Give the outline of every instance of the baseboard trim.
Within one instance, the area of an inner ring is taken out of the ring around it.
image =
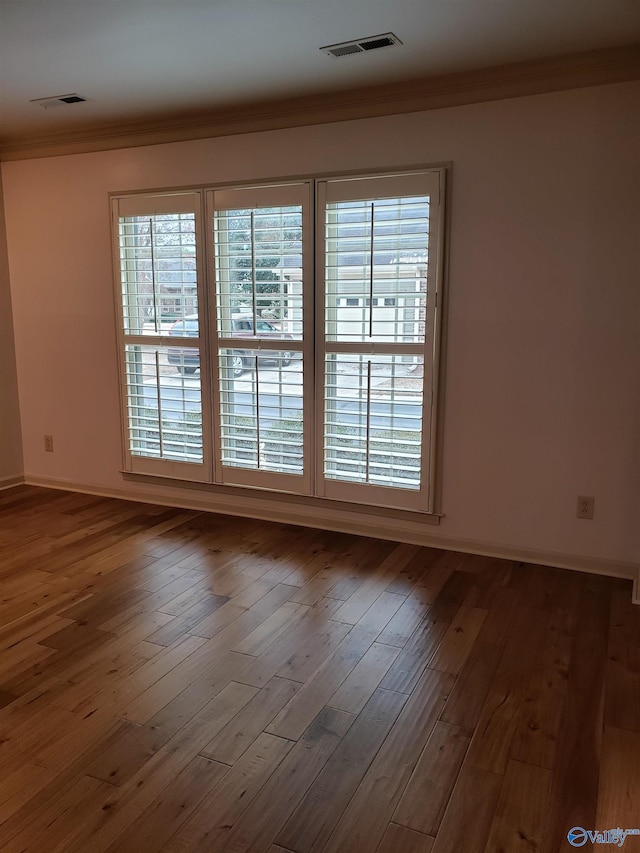
[[[21,475],[8,477],[0,478],[0,491],[8,489],[25,483],[25,478]]]
[[[200,498],[201,493],[168,495],[161,491],[154,492],[128,488],[105,488],[26,474],[23,481],[29,485],[191,510],[254,518],[260,520],[291,524],[419,545],[484,556],[626,579],[634,580],[634,597],[640,596],[640,564],[636,563],[514,546],[447,536],[434,532],[434,527],[419,520],[412,521],[383,518],[379,515],[368,516],[364,511],[338,511],[331,508],[321,511],[316,508],[298,507],[291,503],[282,501],[270,494],[268,498],[257,495],[253,497],[209,494]]]

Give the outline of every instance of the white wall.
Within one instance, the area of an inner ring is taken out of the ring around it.
[[[149,147],[3,164],[26,476],[106,489],[145,489],[122,480],[110,245],[108,192],[452,161],[449,304],[442,525],[427,532],[453,540],[587,557],[639,562],[640,420],[638,385],[640,297],[638,238],[640,231],[640,84],[636,82],[406,115]],[[592,523],[575,519],[576,495],[595,495],[596,516]],[[54,435],[55,453],[43,453],[43,433]]]
[[[0,488],[12,483],[23,475],[23,467],[17,381],[14,348],[14,342],[5,227],[4,208],[2,202],[2,182],[0,174]]]

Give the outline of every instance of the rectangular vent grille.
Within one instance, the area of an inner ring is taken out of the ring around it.
[[[390,37],[386,36],[385,37],[372,39],[362,42],[360,46],[365,50],[370,50],[385,47],[391,46],[395,43]]]
[[[355,53],[363,52],[361,47],[356,44],[352,45],[347,45],[343,47],[339,47],[326,51],[333,56],[338,57]]]
[[[335,57],[340,57],[402,44],[401,40],[392,33],[384,34],[373,36],[342,43],[321,47],[320,49],[328,55]]]
[[[41,106],[46,109],[79,103],[87,101],[88,99],[76,93],[64,94],[66,95],[54,96],[31,100],[30,102]]]

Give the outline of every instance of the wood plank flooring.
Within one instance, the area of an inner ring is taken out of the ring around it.
[[[5,853],[136,853],[214,851],[225,853],[550,853],[575,849],[567,839],[568,829],[640,828],[640,608],[631,605],[631,582],[353,536],[22,486],[0,493],[0,852]],[[640,852],[640,835],[626,838],[623,850]],[[606,849],[588,841],[582,850]]]

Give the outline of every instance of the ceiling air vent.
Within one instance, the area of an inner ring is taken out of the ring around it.
[[[339,57],[402,44],[401,40],[392,33],[387,33],[342,43],[321,47],[320,49],[328,55],[335,57]]]
[[[88,100],[88,99],[76,93],[65,94],[65,95],[46,97],[47,98],[34,99],[29,102],[40,105],[44,108],[47,109],[84,102]]]

